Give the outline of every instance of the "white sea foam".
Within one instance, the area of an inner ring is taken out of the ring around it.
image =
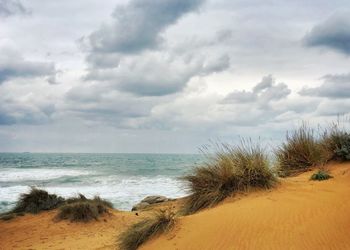
[[[147,177],[139,177],[135,176],[131,177],[124,177],[112,175],[113,176],[102,176],[92,179],[90,183],[71,184],[55,186],[39,186],[50,192],[65,197],[70,197],[81,193],[90,198],[96,195],[100,196],[111,201],[117,209],[126,210],[130,210],[133,205],[137,203],[145,197],[151,195],[163,195],[172,198],[177,198],[186,195],[186,192],[181,183],[177,179],[163,176]],[[0,201],[6,201],[9,205],[0,207],[0,210],[5,210],[15,203],[21,193],[29,191],[29,187],[25,186],[17,185],[16,186],[4,187],[0,187]]]
[[[86,171],[69,169],[23,169],[13,168],[10,168],[6,169],[1,169],[0,172],[0,182],[15,182],[19,181],[42,180],[47,180],[54,179],[66,176],[78,176],[91,174],[91,172],[90,171]]]
[[[47,190],[65,197],[74,195],[81,193],[89,197],[93,197],[94,195],[98,195],[113,202],[116,208],[126,210],[130,210],[133,205],[137,203],[145,197],[151,195],[163,195],[172,198],[177,198],[186,195],[186,192],[181,183],[177,180],[172,178],[159,176],[155,177],[125,177],[122,179],[116,176],[115,178],[111,177],[108,178],[109,181],[104,180],[102,184],[98,182],[94,185],[70,186],[48,187]]]

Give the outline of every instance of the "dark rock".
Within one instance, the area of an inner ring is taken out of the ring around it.
[[[150,204],[159,203],[164,202],[170,200],[167,197],[163,196],[148,196],[144,198],[141,202],[146,202]]]
[[[141,202],[133,206],[131,211],[136,211],[144,209],[150,205],[153,204],[165,202],[171,200],[164,196],[154,195],[156,196],[148,196],[144,198]]]
[[[146,202],[141,202],[133,206],[131,211],[136,211],[142,209],[143,209],[149,206],[150,204]]]

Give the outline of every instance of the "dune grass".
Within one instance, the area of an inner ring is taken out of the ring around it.
[[[334,177],[330,175],[328,171],[324,170],[319,170],[315,173],[311,175],[310,180],[319,181],[327,180],[328,179],[333,178]]]
[[[350,133],[346,131],[346,129],[340,127],[339,123],[335,123],[328,130],[327,129],[323,135],[321,143],[328,150],[329,154],[329,159],[331,160],[342,161],[350,161]]]
[[[61,206],[58,213],[56,217],[57,220],[69,220],[72,222],[88,222],[92,220],[97,220],[102,214],[108,213],[108,209],[113,208],[111,203],[97,196],[92,199],[88,199],[83,195],[79,193],[78,197],[70,198],[66,200],[65,204]]]
[[[273,187],[276,182],[276,179],[269,165],[268,159],[264,149],[257,144],[255,145],[248,141],[242,141],[241,146],[231,146],[227,144],[217,145],[215,154],[207,154],[207,161],[201,166],[194,168],[192,172],[181,179],[186,182],[191,194],[187,199],[182,212],[185,214],[191,214],[205,208],[211,207],[236,192],[246,191],[252,188],[263,188],[265,189]]]
[[[161,210],[155,212],[152,216],[141,221],[133,225],[121,234],[118,238],[118,247],[123,250],[135,250],[142,244],[151,238],[157,235],[168,231],[174,226],[175,222],[175,213],[169,210]]]
[[[35,214],[40,212],[41,211],[50,210],[58,207],[64,203],[64,198],[61,197],[54,194],[49,194],[47,191],[39,189],[32,187],[29,193],[25,193],[21,194],[19,199],[15,207],[11,212],[14,213],[30,213]]]
[[[97,196],[92,199],[87,199],[84,195],[80,194],[76,197],[65,199],[54,194],[50,194],[44,190],[32,187],[30,192],[21,194],[19,199],[14,209],[0,215],[0,219],[5,220],[9,220],[18,216],[22,216],[26,213],[36,214],[43,211],[59,208],[59,211],[55,219],[61,220],[65,219],[76,222],[87,222],[91,220],[97,220],[99,216],[105,213],[108,213],[108,209],[113,208],[112,203]]]
[[[316,135],[313,129],[309,128],[305,123],[300,128],[290,133],[287,133],[286,140],[275,152],[275,154],[277,161],[277,171],[279,176],[283,177],[295,175],[302,172],[307,171],[313,168],[313,167],[325,164],[329,159],[329,154],[327,150],[324,146],[320,141],[319,136]]]

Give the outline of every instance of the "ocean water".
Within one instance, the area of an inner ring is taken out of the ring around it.
[[[184,184],[178,177],[189,171],[193,167],[200,163],[203,159],[201,155],[161,154],[55,154],[33,153],[0,153],[0,213],[12,208],[20,193],[27,192],[33,186],[44,188],[48,191],[66,197],[73,196],[81,193],[89,197],[98,195],[111,201],[117,209],[130,210],[132,206],[148,195],[163,195],[173,198],[184,196],[187,192]]]

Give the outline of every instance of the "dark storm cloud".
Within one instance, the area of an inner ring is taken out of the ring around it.
[[[304,37],[304,43],[308,46],[312,47],[313,46],[321,46],[330,48],[338,51],[348,55],[350,54],[350,12],[338,13],[333,15],[324,22],[317,25]]]
[[[189,12],[197,9],[205,0],[131,0],[126,6],[118,6],[112,14],[113,19],[113,23],[109,25],[102,25],[100,29],[92,33],[89,37],[90,44],[94,52],[111,53],[111,52],[122,53],[134,53],[149,48],[155,48],[162,40],[160,34],[170,25],[176,22],[180,17]]]
[[[54,82],[54,76],[56,73],[55,66],[53,63],[30,61],[26,60],[17,53],[12,51],[7,51],[2,48],[0,58],[0,84],[6,81],[10,80],[14,78],[20,78],[43,77],[48,77],[48,81],[51,83]]]
[[[324,76],[322,79],[323,79],[323,83],[318,87],[310,88],[305,87],[298,93],[304,96],[309,96],[326,97],[334,99],[343,98],[350,98],[350,72],[349,74],[329,75]]]
[[[28,12],[27,10],[22,4],[19,0],[0,0],[0,17],[7,17],[13,15],[20,14],[24,14]]]

